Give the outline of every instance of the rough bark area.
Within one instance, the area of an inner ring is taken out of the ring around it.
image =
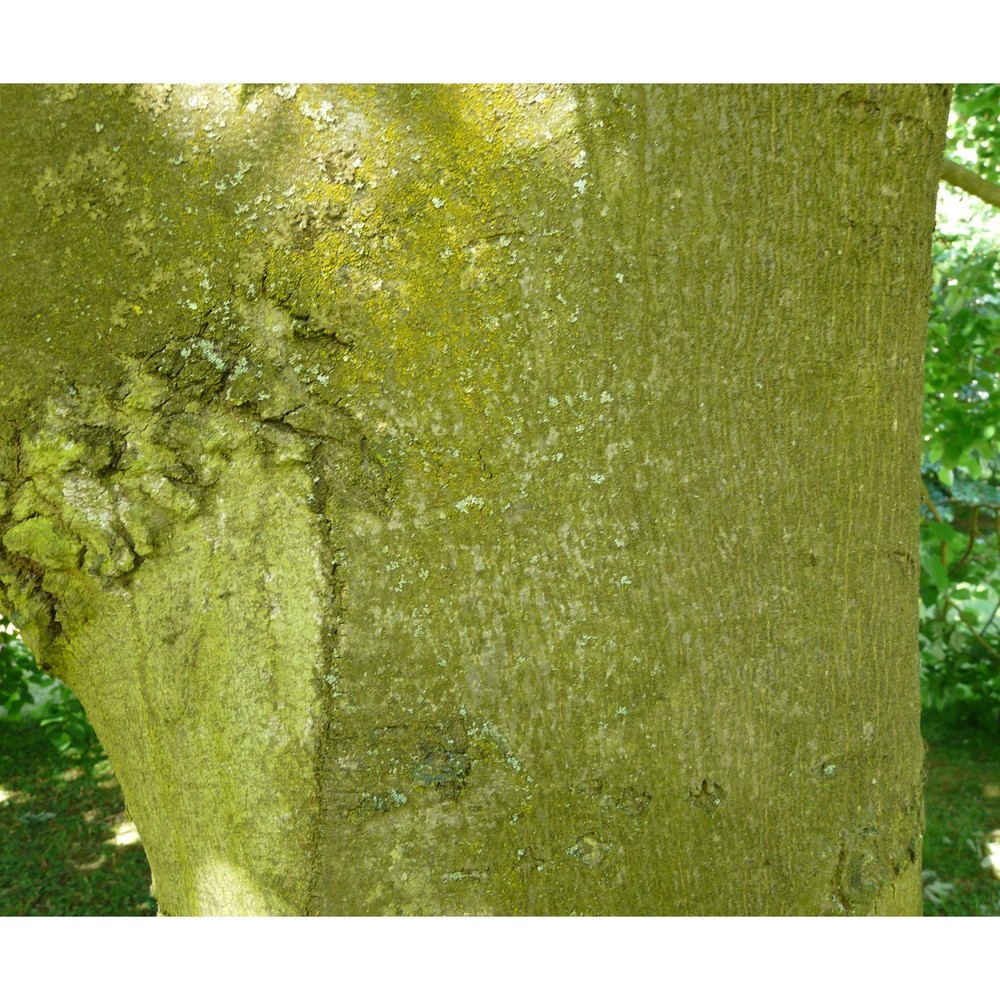
[[[150,859],[162,913],[919,913],[922,760],[916,642],[918,433],[933,204],[949,98],[944,87],[2,88],[0,110],[8,135],[0,164],[7,250],[0,282],[0,594],[45,664],[78,691],[115,766]]]

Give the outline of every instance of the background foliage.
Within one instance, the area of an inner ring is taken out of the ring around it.
[[[64,684],[40,671],[34,657],[9,619],[0,614],[0,713],[4,720],[15,721],[31,719],[47,732],[57,749],[65,750],[71,747],[86,749],[97,742],[95,734],[78,699]]]
[[[1000,84],[963,84],[955,86],[953,100],[953,113],[949,131],[949,154],[969,161],[969,166],[984,178],[994,183],[1000,183],[1000,145],[997,141],[998,131],[998,110],[1000,106]]]
[[[954,724],[974,724],[994,730],[1000,723],[1000,456],[998,434],[1000,427],[1000,242],[995,211],[966,198],[947,200],[943,192],[939,220],[934,246],[933,300],[927,339],[923,425],[920,632],[922,691],[925,711]],[[956,88],[948,152],[986,178],[1000,182],[1000,85],[961,85]]]

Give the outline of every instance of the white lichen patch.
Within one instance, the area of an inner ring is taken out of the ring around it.
[[[300,114],[312,121],[317,131],[321,130],[328,126],[335,126],[339,120],[333,113],[333,105],[328,101],[322,100],[317,107],[304,100],[298,109]]]
[[[483,498],[473,495],[468,495],[453,506],[463,513],[469,513],[471,506],[482,509],[485,505]]]
[[[205,358],[217,369],[221,371],[225,371],[227,367],[227,361],[216,351],[216,345],[210,341],[205,339],[200,339],[194,342]]]

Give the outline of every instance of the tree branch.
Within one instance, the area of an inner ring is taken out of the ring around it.
[[[973,549],[976,540],[978,525],[979,505],[972,506],[972,515],[970,528],[968,545],[962,557],[949,569],[946,568],[946,572],[949,577],[967,560]]]
[[[945,521],[930,495],[925,482],[922,476],[920,476],[920,483],[923,496],[923,501],[931,512],[935,520],[939,522]]]
[[[995,184],[981,177],[971,170],[945,157],[942,167],[941,179],[945,182],[961,189],[996,207],[1000,207],[1000,185]]]

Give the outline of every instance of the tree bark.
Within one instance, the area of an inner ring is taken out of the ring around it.
[[[941,86],[510,87],[2,87],[4,264],[0,278],[0,594],[45,666],[77,691],[112,761],[149,857],[160,912],[167,914],[894,914],[920,912],[921,766],[916,630],[919,426],[931,235],[949,95]]]

